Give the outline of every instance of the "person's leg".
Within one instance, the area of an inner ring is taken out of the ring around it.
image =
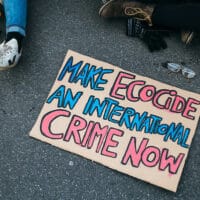
[[[155,26],[160,26],[180,30],[180,29],[193,30],[199,31],[200,29],[200,3],[195,3],[197,4],[183,4],[175,5],[177,4],[166,5],[168,4],[162,5],[157,5],[154,10],[152,17],[152,24]]]
[[[26,32],[25,31],[26,27],[27,13],[27,0],[3,0],[4,7],[5,11],[6,23],[6,33],[13,32],[17,32],[24,36],[25,36]]]
[[[21,58],[22,45],[22,41],[26,34],[27,6],[27,0],[3,0],[4,9],[6,21],[6,40],[0,46],[0,69],[5,69],[13,67],[18,63],[20,56]]]
[[[172,29],[189,29],[200,30],[200,3],[193,3],[196,0],[191,0],[192,3],[182,3],[186,1],[181,1],[177,4],[177,0],[166,0],[168,1],[160,0],[159,3],[157,4],[147,4],[143,2],[158,2],[154,0],[149,1],[140,0],[139,2],[134,0],[130,1],[124,0],[112,0],[100,8],[99,15],[104,18],[121,17],[134,17],[143,20],[147,20],[148,23],[154,26],[158,26],[165,27]]]

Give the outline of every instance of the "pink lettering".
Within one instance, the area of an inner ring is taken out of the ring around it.
[[[74,140],[76,144],[80,144],[81,142],[80,134],[79,134],[81,130],[84,130],[86,128],[87,124],[86,120],[85,120],[82,118],[78,116],[73,116],[73,117],[67,130],[66,133],[64,140],[68,142],[73,135]]]
[[[49,138],[54,139],[62,139],[63,137],[63,133],[54,133],[51,131],[51,127],[52,123],[56,118],[61,117],[68,117],[70,116],[70,112],[65,110],[55,110],[53,111],[52,111],[46,114],[41,121],[41,127],[40,125],[41,132],[43,135]]]
[[[101,128],[99,123],[96,123],[90,137],[90,139],[87,147],[90,148],[93,146],[95,139],[96,136],[100,136],[99,142],[97,147],[96,152],[98,153],[100,149],[107,134],[108,128],[110,127],[106,126],[102,128]]]
[[[181,163],[185,155],[186,154],[180,153],[176,159],[175,158],[174,156],[168,156],[168,151],[170,150],[166,149],[163,149],[162,155],[161,157],[161,161],[159,167],[160,170],[165,170],[168,166],[169,168],[169,172],[172,174],[176,174]]]
[[[188,103],[187,101],[186,107],[183,113],[183,116],[190,119],[194,120],[194,116],[188,114],[191,112],[196,112],[196,108],[192,107],[192,104],[200,105],[200,101],[194,100],[196,99],[189,98]]]
[[[149,139],[145,138],[142,140],[138,149],[136,147],[136,138],[132,137],[129,143],[126,151],[122,159],[121,163],[125,165],[127,164],[130,159],[130,161],[132,166],[135,167],[139,167],[141,163],[141,162],[147,167],[154,167],[158,165],[159,170],[165,170],[168,166],[169,168],[169,173],[174,174],[176,174],[182,162],[185,155],[186,154],[180,153],[176,159],[175,158],[174,156],[168,156],[168,149],[164,149],[161,154],[161,152],[157,147],[151,146],[147,147],[147,145],[149,141]]]
[[[160,157],[160,150],[158,148],[154,147],[149,147],[147,148],[146,148],[142,155],[142,161],[144,165],[148,167],[152,167],[156,166],[159,161]],[[154,156],[153,159],[149,160],[149,158],[152,154]]]
[[[115,140],[113,140],[113,136],[115,135],[119,137],[123,137],[122,136],[124,132],[121,130],[116,129],[112,128],[110,128],[110,129],[107,136],[106,140],[101,153],[103,153],[101,154],[109,157],[115,158],[117,157],[117,153],[109,151],[108,149],[111,147],[117,147],[119,143],[120,142],[118,142]]]
[[[128,87],[127,94],[127,99],[130,101],[134,102],[139,100],[139,98],[138,97],[134,97],[133,94],[133,93],[135,86],[139,85],[143,85],[146,83],[143,81],[136,81],[132,82]]]
[[[156,86],[146,84],[146,82],[141,80],[135,80],[135,75],[130,74],[122,72],[121,71],[118,75],[110,92],[110,96],[114,98],[124,100],[126,99],[131,102],[141,101],[146,102],[152,102],[152,105],[159,109],[163,109],[167,111],[167,112],[180,114],[184,117],[193,120],[195,119],[195,115],[190,114],[197,111],[197,108],[193,107],[192,104],[200,105],[200,101],[190,98],[184,98],[183,96],[179,96],[175,90],[161,89],[157,89]]]
[[[132,166],[137,167],[139,167],[140,161],[141,163],[142,154],[145,149],[147,145],[149,140],[147,139],[143,139],[137,152],[136,147],[136,138],[134,137],[132,137],[129,144],[122,161],[122,164],[126,165],[129,159],[130,159]]]
[[[174,100],[173,105],[171,109],[171,112],[180,113],[184,111],[185,106],[186,102],[185,99],[179,96],[176,96]]]
[[[166,95],[170,94],[170,91],[168,90],[159,90],[156,94],[153,100],[153,106],[154,104],[157,108],[164,109],[166,106],[166,109],[170,109],[169,108],[171,102],[171,98],[170,101],[168,98],[166,104],[167,105],[161,105],[159,101],[159,100],[161,97],[162,96],[168,94]]]
[[[154,86],[148,86],[144,87],[142,90],[141,88],[140,94],[141,100],[145,102],[147,102],[151,100],[152,100],[152,99],[154,96],[156,89]]]
[[[93,129],[95,123],[92,121],[91,122],[90,121],[85,134],[81,144],[84,148],[85,147],[87,143],[89,138],[90,138],[90,135]]]
[[[121,72],[120,72],[117,77],[111,91],[111,94],[110,95],[115,98],[120,99],[125,99],[124,95],[120,94],[117,93],[119,89],[126,89],[127,85],[126,84],[122,84],[121,82],[123,78],[134,79],[135,77],[134,75],[128,74]]]

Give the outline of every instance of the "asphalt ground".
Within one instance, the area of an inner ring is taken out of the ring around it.
[[[180,35],[176,33],[167,38],[168,49],[155,53],[150,53],[140,40],[127,37],[125,33],[125,20],[103,20],[97,14],[102,2],[95,0],[75,0],[71,1],[61,0],[35,0],[29,2],[27,37],[24,44],[23,55],[17,67],[11,70],[0,72],[0,192],[0,199],[5,200],[73,200],[100,200],[109,199],[116,200],[120,199],[127,200],[165,200],[169,199],[174,200],[198,200],[200,195],[200,125],[198,125],[180,183],[177,193],[173,193],[115,171],[78,156],[33,139],[29,137],[29,133],[39,113],[60,68],[67,50],[71,49],[85,55],[119,66],[124,69],[190,91],[200,93],[200,42],[198,38],[188,47],[180,42]],[[160,65],[164,61],[183,62],[197,73],[196,77],[189,81],[180,74],[174,75]],[[3,41],[3,33],[0,37]]]

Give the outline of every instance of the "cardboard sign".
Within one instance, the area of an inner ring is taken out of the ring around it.
[[[175,192],[177,188],[186,159],[190,145],[192,141],[199,118],[200,110],[200,95],[176,88],[148,78],[126,71],[114,66],[77,53],[69,50],[66,57],[48,97],[34,126],[30,133],[30,136],[53,145],[70,152],[77,154],[94,161],[121,172]]]

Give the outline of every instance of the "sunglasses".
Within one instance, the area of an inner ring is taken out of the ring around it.
[[[189,68],[184,66],[183,64],[179,64],[170,62],[166,62],[162,64],[163,67],[168,69],[171,72],[177,73],[181,72],[184,77],[188,79],[194,78],[196,75],[196,74],[193,70]]]

